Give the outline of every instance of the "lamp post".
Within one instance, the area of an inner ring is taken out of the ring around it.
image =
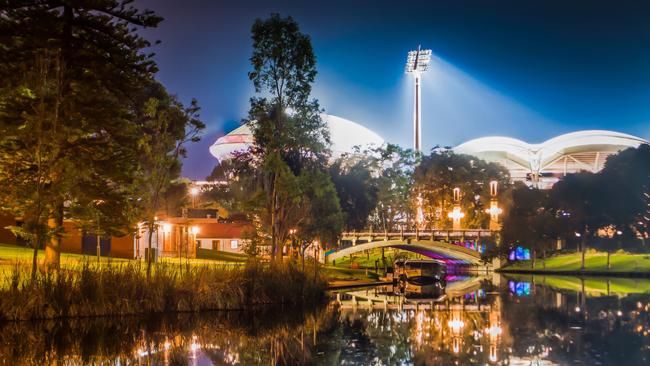
[[[448,217],[452,219],[453,225],[453,230],[461,230],[461,219],[466,215],[461,211],[460,202],[460,188],[457,187],[453,189],[453,194],[454,206],[452,211],[448,213]]]
[[[163,231],[163,250],[165,249],[166,241],[167,234],[171,233],[171,224],[167,223],[163,223],[162,225]],[[151,252],[149,255],[151,256]]]
[[[97,226],[96,237],[96,252],[98,265],[100,263],[101,253],[101,246],[100,225],[100,218],[99,205],[103,204],[105,200],[98,199],[93,201],[96,207],[96,222]]]
[[[198,226],[192,226],[190,230],[191,233],[193,238],[193,243],[195,246],[195,248],[197,248],[196,237],[200,230]],[[187,250],[186,252],[186,258],[187,256]]]
[[[192,208],[195,208],[195,205],[196,197],[200,192],[199,188],[198,188],[194,186],[190,188],[190,194],[192,198]]]
[[[490,204],[490,208],[485,210],[485,212],[490,214],[490,218],[489,229],[493,231],[497,231],[500,230],[499,216],[502,212],[502,209],[498,207],[497,195],[497,191],[498,181],[490,181],[490,193],[491,199]]]

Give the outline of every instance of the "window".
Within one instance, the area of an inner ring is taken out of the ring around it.
[[[212,249],[215,250],[219,250],[220,248],[220,240],[212,240]]]
[[[236,240],[232,240],[230,241],[231,249],[237,249],[238,247],[238,241]]]

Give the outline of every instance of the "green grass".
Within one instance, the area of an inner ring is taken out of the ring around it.
[[[357,263],[360,268],[370,268],[374,270],[375,266],[375,261],[378,261],[379,269],[383,268],[383,265],[381,253],[381,249],[373,249],[368,251],[368,253],[362,252],[354,254],[352,259],[348,256],[336,260],[336,267],[349,268],[351,267],[351,263]],[[388,266],[391,266],[396,256],[412,258],[420,258],[418,254],[406,251],[390,248],[384,248],[384,254]]]
[[[325,266],[321,267],[320,272],[329,282],[338,281],[375,281],[378,279],[378,275],[372,271],[364,269],[355,269],[345,268],[330,266]]]
[[[197,251],[197,259],[216,260],[224,262],[246,262],[249,257],[245,254],[235,253],[223,251],[219,251],[199,248]]]
[[[608,295],[608,281],[609,283],[609,294],[627,295],[633,293],[650,293],[650,279],[632,278],[613,278],[587,277],[583,279],[585,292],[589,295],[594,296]],[[512,275],[508,274],[505,278],[511,278],[520,281],[534,282],[538,284],[542,284],[559,290],[582,291],[582,283],[580,278],[571,276],[532,275]]]
[[[607,269],[607,257],[606,253],[590,251],[587,254],[585,264],[585,272],[650,272],[650,254],[630,254],[622,252],[618,252],[611,255],[610,259],[611,265],[611,269]],[[536,260],[535,270],[540,271],[579,271],[581,264],[581,253],[570,253],[551,257],[546,259],[544,265],[540,259]],[[504,269],[523,270],[531,270],[531,261],[520,261],[504,267]]]
[[[0,244],[0,265],[13,265],[17,263],[31,263],[33,256],[33,249],[25,247],[5,244]],[[66,253],[61,253],[61,265],[75,265],[87,260],[89,261],[96,260],[96,257],[87,255]],[[107,257],[101,257],[102,262],[125,262],[128,260],[124,259]],[[45,254],[44,250],[38,250],[38,258],[39,262],[45,258]]]

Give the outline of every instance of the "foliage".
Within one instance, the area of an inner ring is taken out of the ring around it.
[[[523,183],[517,183],[509,193],[510,197],[506,201],[510,203],[505,207],[505,212],[502,218],[501,238],[503,243],[499,255],[503,257],[515,246],[522,246],[530,249],[534,258],[536,253],[542,253],[553,248],[560,233],[560,222],[556,217],[556,210],[549,206],[549,191],[542,190],[527,186]]]
[[[495,163],[489,163],[471,156],[456,154],[450,151],[434,150],[431,154],[422,158],[421,164],[416,167],[413,175],[414,193],[420,194],[423,200],[424,219],[427,226],[435,228],[451,228],[451,220],[446,216],[452,210],[455,203],[453,199],[453,188],[460,188],[461,195],[459,203],[464,214],[463,223],[464,228],[479,228],[487,226],[489,216],[484,210],[489,207],[490,199],[490,193],[489,182],[497,181],[499,189],[499,199],[508,191],[510,184],[510,179],[507,169]]]
[[[347,155],[343,155],[332,164],[329,169],[331,178],[336,188],[338,198],[343,212],[345,216],[345,228],[348,230],[362,230],[367,227],[368,218],[376,207],[378,190],[377,183],[373,176],[373,167],[372,163],[368,158],[357,155],[351,156]]]
[[[326,125],[320,117],[320,108],[315,100],[310,99],[311,86],[316,75],[315,58],[309,37],[300,32],[298,25],[291,17],[283,18],[273,13],[267,20],[257,19],[252,28],[253,50],[251,60],[252,70],[248,73],[257,95],[252,98],[247,123],[252,131],[254,143],[250,150],[237,155],[230,161],[221,163],[211,174],[211,179],[218,178],[229,182],[228,186],[216,186],[208,194],[214,198],[221,199],[228,210],[245,212],[258,230],[250,242],[257,248],[262,245],[270,246],[272,259],[278,262],[289,237],[289,231],[301,227],[300,234],[304,241],[318,237],[322,240],[333,241],[338,233],[339,207],[329,177],[325,175],[325,165],[329,156],[329,132]]]
[[[0,144],[0,180],[3,186],[12,188],[0,191],[3,207],[12,214],[24,217],[26,221],[22,234],[32,241],[34,248],[51,239],[47,247],[47,260],[53,266],[58,266],[59,256],[58,244],[62,234],[64,218],[77,218],[82,227],[92,227],[94,231],[123,233],[130,231],[136,214],[135,181],[141,168],[139,160],[148,132],[141,123],[142,95],[145,87],[153,85],[152,78],[157,69],[151,55],[143,52],[151,44],[139,35],[138,30],[144,27],[155,27],[162,19],[151,12],[138,10],[127,0],[113,0],[60,2],[52,0],[38,1],[9,1],[5,2],[0,23],[2,52],[0,56],[0,129],[2,133]]]

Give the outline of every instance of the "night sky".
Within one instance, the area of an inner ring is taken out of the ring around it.
[[[147,38],[163,42],[153,48],[160,70],[158,78],[185,102],[194,97],[199,100],[207,127],[202,141],[189,147],[189,156],[184,165],[184,176],[203,180],[217,163],[207,149],[218,137],[236,127],[247,112],[252,89],[247,77],[251,50],[250,29],[254,20],[274,12],[293,16],[299,23],[302,31],[310,35],[317,57],[318,76],[312,94],[327,112],[365,125],[389,141],[410,147],[412,142],[412,81],[403,71],[407,52],[419,44],[434,51],[435,59],[424,78],[422,90],[423,144],[426,150],[435,145],[453,146],[472,138],[490,135],[505,135],[531,142],[541,142],[562,133],[583,129],[612,129],[650,139],[650,1],[520,1],[485,0],[411,1],[270,1],[136,0],[137,6],[154,10],[166,19],[159,28],[143,32]]]

